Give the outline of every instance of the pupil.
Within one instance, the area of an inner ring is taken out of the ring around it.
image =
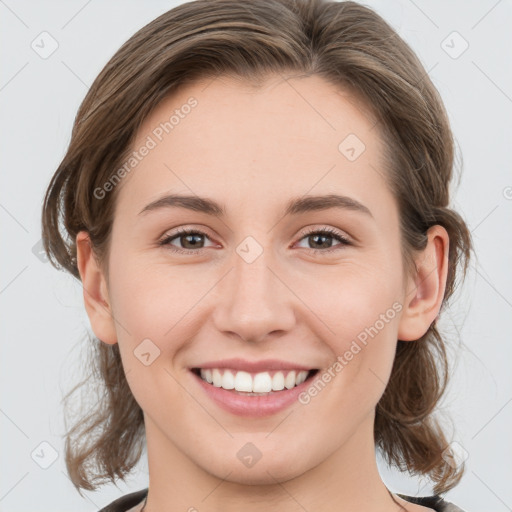
[[[330,240],[330,236],[326,235],[316,234],[309,237],[314,240],[313,244],[318,244],[322,247],[327,248],[331,247],[331,243],[325,240]],[[202,235],[196,234],[190,234],[182,237],[182,243],[184,238],[185,242],[184,246],[186,247],[189,243],[192,248],[196,248],[199,243],[200,245],[200,239],[198,242],[196,238],[201,238]],[[320,242],[318,241],[324,238],[324,242]],[[196,239],[196,241],[192,240]]]
[[[188,234],[190,235],[186,235],[183,237],[186,241],[187,242],[184,244],[183,244],[186,248],[190,238],[199,238],[202,236],[198,234]],[[190,248],[196,248],[198,244],[194,242],[191,243],[192,247]],[[200,241],[199,242],[200,244]]]
[[[316,240],[320,238],[329,239],[330,237],[326,235],[316,234],[318,235],[313,235],[312,238],[316,241],[313,243],[317,243]],[[322,246],[329,248],[331,245],[329,243],[325,242],[324,244],[320,243],[320,245],[324,245]]]

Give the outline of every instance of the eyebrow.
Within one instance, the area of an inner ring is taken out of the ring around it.
[[[364,205],[351,197],[334,194],[327,195],[305,196],[292,199],[287,203],[284,216],[301,214],[314,211],[321,211],[333,208],[349,210],[359,212],[373,218],[371,211]],[[145,206],[138,215],[164,208],[174,208],[178,207],[196,211],[220,218],[225,216],[226,210],[222,205],[210,199],[192,195],[187,195],[169,194],[154,201]]]

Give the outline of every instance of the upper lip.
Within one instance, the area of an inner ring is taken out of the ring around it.
[[[217,368],[232,369],[240,371],[245,371],[251,373],[256,373],[271,370],[306,370],[308,371],[314,369],[310,366],[306,366],[296,363],[275,359],[271,359],[256,361],[250,361],[239,358],[233,358],[216,361],[203,363],[192,368],[210,369]]]

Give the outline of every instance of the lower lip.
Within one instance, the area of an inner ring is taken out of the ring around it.
[[[191,371],[192,374],[209,397],[221,408],[235,415],[249,417],[262,417],[271,415],[279,412],[285,409],[298,400],[298,396],[310,386],[318,373],[313,376],[294,388],[271,393],[265,396],[251,395],[242,395],[210,384]]]

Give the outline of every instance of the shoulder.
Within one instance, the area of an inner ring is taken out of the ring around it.
[[[447,501],[442,498],[438,495],[429,496],[423,497],[413,497],[400,494],[396,493],[399,497],[409,502],[433,509],[437,512],[466,512],[454,504]]]
[[[408,502],[426,507],[431,508],[437,512],[464,512],[461,508],[443,499],[438,495],[423,497],[413,497],[404,495],[397,493],[398,496]],[[100,510],[99,512],[127,512],[130,508],[134,507],[142,501],[146,496],[149,488],[147,488],[123,496],[115,500]]]
[[[146,496],[148,491],[148,488],[124,495],[102,508],[99,512],[127,512],[131,508],[135,506],[141,502]]]

